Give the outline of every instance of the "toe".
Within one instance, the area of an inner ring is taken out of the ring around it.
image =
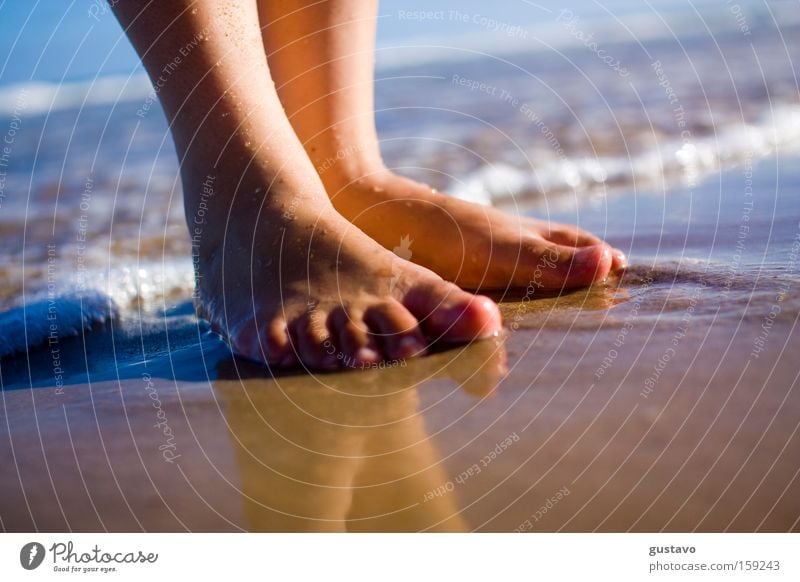
[[[379,362],[382,358],[372,339],[360,313],[356,311],[349,312],[342,308],[332,311],[328,321],[328,329],[336,346],[343,356],[341,359],[343,364],[348,367],[357,367]]]
[[[564,225],[554,225],[544,234],[544,238],[550,242],[565,246],[580,247],[590,246],[604,244],[604,241],[598,237],[588,232],[578,228]]]
[[[449,283],[438,282],[435,284],[418,286],[409,291],[404,300],[404,305],[419,321],[422,328],[431,339],[455,343],[467,342],[476,339],[498,335],[502,328],[502,318],[498,307],[492,300],[484,296],[470,294]]]
[[[610,272],[612,263],[612,256],[611,247],[605,244],[570,249],[568,253],[572,255],[569,261],[568,271],[565,277],[566,287],[577,287],[590,285],[596,282],[605,280]]]
[[[231,349],[236,355],[253,360],[264,362],[264,357],[258,331],[257,324],[254,319],[247,319],[227,330],[220,330],[227,339]]]
[[[424,354],[426,350],[426,342],[418,321],[405,307],[395,300],[390,300],[368,308],[364,315],[364,319],[379,342],[385,355],[390,359],[397,360],[416,356]]]
[[[543,238],[549,242],[564,246],[573,247],[585,247],[601,245],[608,245],[605,241],[593,234],[576,227],[558,224],[560,225],[552,225],[549,230],[543,233]],[[627,259],[624,253],[620,250],[610,246],[612,260],[611,265],[611,270],[618,270],[627,267]]]
[[[261,343],[266,362],[270,364],[279,364],[287,355],[291,350],[289,339],[289,334],[285,320],[281,316],[271,320],[260,333]]]
[[[530,269],[517,269],[516,284],[546,289],[560,289],[587,286],[607,278],[612,264],[612,255],[611,248],[605,244],[580,247],[572,247],[534,240],[528,248]]]
[[[330,337],[326,325],[327,314],[317,310],[299,318],[291,327],[291,333],[296,355],[303,364],[311,368],[328,370],[338,368],[337,348],[334,342]]]
[[[290,350],[288,333],[285,322],[281,317],[269,320],[265,325],[254,319],[248,319],[234,328],[229,335],[229,339],[232,350],[238,355],[252,360],[271,365],[279,365]]]
[[[612,247],[611,253],[612,255],[612,262],[611,269],[616,271],[622,269],[626,268],[628,265],[628,261],[627,257],[624,252],[619,249]]]

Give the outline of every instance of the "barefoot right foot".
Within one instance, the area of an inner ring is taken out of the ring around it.
[[[427,269],[398,258],[349,223],[334,210],[322,188],[316,196],[301,196],[277,182],[267,193],[269,179],[243,180],[235,195],[221,198],[246,201],[233,207],[227,220],[224,211],[214,212],[216,222],[204,224],[202,251],[198,261],[198,313],[210,322],[214,330],[225,337],[236,354],[283,369],[299,364],[315,370],[354,367],[424,354],[431,342],[460,343],[495,335],[501,330],[501,317],[495,303],[488,298],[467,293]],[[218,184],[233,184],[237,181],[218,180]]]

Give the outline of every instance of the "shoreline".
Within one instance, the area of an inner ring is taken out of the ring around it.
[[[609,213],[616,219],[606,234],[629,254],[632,265],[621,277],[591,288],[560,294],[535,294],[524,301],[525,290],[498,296],[508,329],[505,337],[450,349],[394,367],[311,375],[301,371],[272,377],[267,368],[231,357],[226,347],[192,316],[188,303],[130,327],[114,325],[60,343],[72,378],[60,392],[48,380],[46,352],[0,361],[4,386],[29,376],[41,387],[4,390],[0,461],[19,472],[0,479],[0,514],[7,531],[486,531],[800,531],[800,455],[798,371],[792,348],[797,343],[800,312],[800,202],[793,195],[800,181],[800,169],[778,158],[756,168],[752,187],[761,194],[747,213],[748,237],[739,237],[746,182],[743,168],[726,173],[696,189],[662,196],[609,197],[602,204],[581,206],[573,221],[601,232]]]

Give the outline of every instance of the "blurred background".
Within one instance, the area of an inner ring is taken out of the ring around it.
[[[677,35],[700,32],[703,24],[694,16],[695,11],[702,13],[710,26],[731,26],[726,10],[738,5],[744,17],[755,23],[770,17],[763,2],[756,0],[742,0],[734,3],[721,0],[654,0],[646,3],[629,0],[609,0],[602,2],[591,0],[483,2],[479,0],[415,1],[381,1],[378,46],[383,48],[433,43],[461,48],[490,47],[505,52],[508,36],[503,30],[493,30],[490,21],[521,27],[530,33],[527,42],[514,41],[513,49],[542,49],[539,39],[546,38],[562,46],[571,44],[566,35],[553,33],[548,27],[561,10],[570,10],[584,19],[599,22],[617,18],[639,24],[647,21],[656,29],[659,15],[667,19],[677,18],[684,23],[694,22],[691,31],[675,29]],[[0,7],[0,54],[5,55],[0,80],[3,85],[34,81],[59,82],[91,79],[112,75],[128,75],[144,72],[105,0],[61,2],[55,5],[42,1],[6,0]],[[784,0],[767,4],[783,24],[786,17],[798,18],[795,1]],[[632,41],[648,32],[638,26],[615,40]],[[438,16],[403,18],[403,13],[442,13]],[[467,16],[467,23],[459,19],[454,12]]]

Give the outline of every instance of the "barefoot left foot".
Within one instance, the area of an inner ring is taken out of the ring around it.
[[[325,184],[334,206],[341,214],[382,245],[404,258],[431,269],[445,279],[471,290],[487,290],[534,286],[538,289],[558,290],[586,286],[605,279],[611,271],[626,267],[625,255],[593,235],[576,227],[507,214],[495,209],[453,198],[412,180],[381,170],[350,181],[339,181],[340,187]]]

